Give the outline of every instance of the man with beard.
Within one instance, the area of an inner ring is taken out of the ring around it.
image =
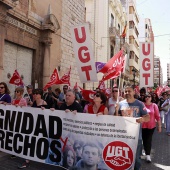
[[[119,102],[119,112],[121,116],[135,117],[137,118],[136,121],[138,123],[148,122],[150,119],[150,117],[143,103],[140,101],[134,98],[135,91],[132,85],[126,85],[124,88],[125,92],[124,90],[125,98],[126,100]],[[138,145],[136,153],[136,157],[134,170],[140,170],[141,164],[141,162],[140,157],[142,153],[142,130],[140,126]]]

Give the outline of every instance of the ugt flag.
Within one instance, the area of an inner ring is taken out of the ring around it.
[[[23,86],[24,84],[17,70],[15,70],[12,77],[11,78],[9,82],[11,84],[13,84],[19,86]]]
[[[123,53],[123,50],[121,50],[109,60],[99,72],[103,73],[104,75],[102,80],[104,81],[106,80],[115,78],[119,76],[123,71],[125,64],[125,57]]]

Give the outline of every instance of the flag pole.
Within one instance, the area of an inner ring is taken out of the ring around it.
[[[119,98],[120,90],[119,91],[120,87],[120,80],[122,73],[121,71],[119,78],[118,91],[117,100],[117,104],[119,102]]]
[[[26,93],[28,96],[28,100],[31,101],[31,99],[27,91],[25,84],[24,87],[25,92],[26,91],[25,95]],[[24,93],[23,94],[22,98],[23,96],[24,98]]]

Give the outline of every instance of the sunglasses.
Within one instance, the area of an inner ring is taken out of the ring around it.
[[[145,98],[151,98],[151,96],[145,96]]]
[[[14,91],[15,93],[19,93],[21,91]]]
[[[100,94],[95,94],[96,97],[101,97]]]
[[[41,93],[35,92],[37,93],[33,93],[33,95],[37,95]]]
[[[118,90],[112,90],[112,92],[118,92]]]
[[[0,89],[6,88],[4,87],[0,87]]]

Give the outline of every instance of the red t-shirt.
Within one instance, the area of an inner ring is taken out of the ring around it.
[[[94,114],[93,107],[93,105],[89,105],[87,110],[88,110],[89,115],[90,114]],[[101,105],[97,112],[97,113],[102,112],[104,115],[104,111],[106,107],[107,106]]]
[[[13,99],[12,104],[15,105],[19,104],[20,100],[14,100]]]

